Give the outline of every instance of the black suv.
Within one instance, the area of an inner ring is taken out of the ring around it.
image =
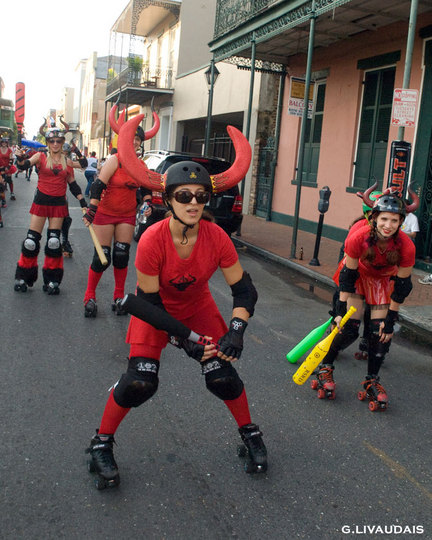
[[[239,191],[238,184],[230,189],[213,195],[206,207],[214,216],[216,224],[220,226],[229,236],[238,229],[242,221],[242,212],[243,200]],[[162,174],[173,164],[183,161],[193,161],[204,165],[210,175],[221,173],[228,169],[232,163],[220,158],[208,158],[196,155],[166,151],[149,151],[144,154],[143,158],[148,168]],[[134,239],[138,241],[145,229],[152,224],[163,219],[167,210],[163,203],[161,192],[153,192],[152,197],[151,205],[153,209],[151,216],[144,222],[143,212],[142,211],[143,205],[140,200],[137,210]]]

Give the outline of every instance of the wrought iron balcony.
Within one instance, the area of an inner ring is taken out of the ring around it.
[[[218,0],[216,10],[214,37],[215,39],[227,33],[241,24],[251,19],[259,13],[267,9],[267,8],[280,2],[282,0]]]
[[[148,66],[138,70],[129,68],[126,68],[117,75],[110,78],[110,73],[108,73],[107,88],[107,96],[117,91],[122,87],[145,88],[150,88],[154,90],[161,89],[172,89],[173,83],[173,70],[170,68],[161,68],[157,66]]]

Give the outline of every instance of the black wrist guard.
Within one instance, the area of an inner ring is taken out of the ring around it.
[[[247,326],[247,322],[237,317],[235,317],[231,320],[228,332],[217,341],[220,346],[220,352],[221,352],[228,357],[236,358],[240,358],[243,347],[243,335]]]
[[[233,309],[239,307],[245,308],[248,312],[251,318],[254,313],[254,308],[258,298],[257,292],[252,282],[250,275],[244,271],[241,280],[231,286],[232,293],[233,299]]]
[[[26,170],[31,167],[30,160],[26,159],[23,163],[19,161],[17,161],[17,168],[20,170]]]
[[[410,276],[406,278],[401,278],[395,275],[392,279],[394,280],[394,289],[391,295],[391,299],[397,303],[402,304],[407,296],[408,296],[413,288],[411,278]]]
[[[90,204],[87,209],[87,212],[85,213],[83,217],[91,224],[93,221],[97,210],[97,206],[92,204]]]
[[[346,301],[342,301],[338,299],[336,302],[335,310],[336,314],[336,316],[340,316],[343,317],[347,312],[347,303]]]
[[[348,269],[345,264],[340,273],[339,278],[339,285],[340,291],[344,292],[355,293],[355,283],[359,277],[359,273],[357,269]]]
[[[86,201],[84,197],[83,198],[79,200],[79,201],[81,208],[87,208],[88,206]]]
[[[389,309],[387,313],[386,317],[384,321],[384,325],[383,332],[386,334],[392,334],[394,330],[394,325],[395,323],[398,319],[398,312],[393,310]]]
[[[98,178],[92,183],[90,190],[90,195],[92,199],[96,199],[100,201],[102,193],[107,187],[105,183],[103,182]]]
[[[82,194],[81,188],[80,187],[75,180],[73,182],[69,183],[69,188],[72,194],[73,194],[77,199],[78,195]]]

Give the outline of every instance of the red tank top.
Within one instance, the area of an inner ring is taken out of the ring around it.
[[[41,153],[39,163],[38,162],[39,174],[38,186],[39,191],[47,195],[56,197],[61,196],[65,196],[68,182],[68,180],[74,176],[72,168],[68,166],[65,170],[60,165],[56,165],[53,169],[58,171],[57,175],[52,169],[47,167],[47,158],[45,154]]]
[[[129,217],[135,215],[137,202],[136,199],[136,190],[140,185],[133,179],[119,166],[107,184],[107,188],[104,192],[100,203],[97,209],[102,213],[113,216]]]

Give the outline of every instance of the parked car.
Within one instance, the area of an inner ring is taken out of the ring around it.
[[[209,202],[206,206],[207,210],[214,216],[216,222],[229,236],[238,229],[241,224],[243,217],[242,212],[243,204],[243,200],[237,185],[232,188],[223,192],[213,194]],[[162,174],[173,164],[183,161],[194,161],[203,165],[208,171],[210,175],[221,173],[228,169],[232,163],[220,158],[208,158],[196,155],[166,151],[149,151],[144,154],[144,159],[148,168]],[[162,199],[162,193],[153,191],[152,196],[151,205],[153,209],[151,216],[146,220],[143,215],[144,210],[142,201],[139,201],[137,209],[134,239],[138,241],[145,229],[152,224],[163,219],[167,210]]]

